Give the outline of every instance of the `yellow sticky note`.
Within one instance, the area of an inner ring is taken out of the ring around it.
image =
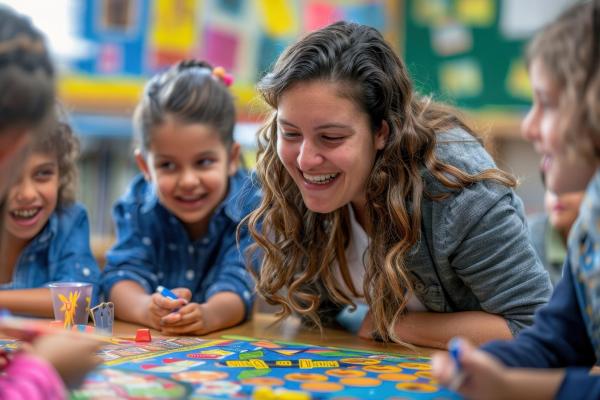
[[[446,93],[454,97],[462,98],[467,97],[474,97],[480,95],[482,91],[483,83],[482,75],[480,66],[476,61],[469,59],[453,61],[443,63],[440,67],[439,74],[440,88]]]
[[[263,16],[264,28],[267,34],[272,37],[284,37],[294,34],[297,30],[297,22],[289,0],[261,0],[258,2]]]
[[[463,23],[473,26],[478,26],[482,27],[489,26],[494,22],[496,14],[496,7],[493,0],[457,0],[455,7],[455,12],[457,20]]]
[[[526,66],[522,58],[512,60],[510,65],[506,79],[506,87],[508,92],[514,97],[526,99],[531,99],[532,93],[531,84],[528,75]]]

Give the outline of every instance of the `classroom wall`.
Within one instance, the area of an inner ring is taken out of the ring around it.
[[[80,199],[89,207],[93,237],[103,244],[114,233],[109,208],[136,172],[132,155],[130,117],[147,78],[179,59],[193,57],[205,58],[233,73],[235,80],[232,90],[236,99],[240,119],[235,136],[245,144],[251,165],[253,137],[264,111],[254,91],[254,85],[285,46],[304,33],[339,19],[347,19],[377,27],[406,60],[417,90],[463,109],[477,131],[486,137],[490,150],[500,166],[516,174],[522,180],[517,192],[522,196],[528,213],[541,211],[543,189],[537,175],[538,159],[530,145],[519,137],[519,124],[526,111],[531,95],[522,54],[523,46],[534,31],[575,0],[273,0],[60,0],[61,7],[69,9],[69,22],[77,45],[76,49],[58,56],[61,72],[59,88],[61,97],[72,114],[72,121],[82,140]],[[52,2],[12,1],[14,8],[31,4],[29,10],[39,10]]]

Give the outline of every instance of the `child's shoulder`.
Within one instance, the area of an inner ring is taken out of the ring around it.
[[[63,225],[69,225],[79,220],[83,219],[88,220],[88,213],[86,207],[82,203],[78,202],[72,202],[74,203],[57,207],[53,214],[53,216],[57,221],[58,224]]]
[[[52,238],[52,242],[58,243],[67,242],[72,239],[73,235],[78,235],[80,234],[89,235],[89,223],[87,210],[83,204],[76,202],[71,204],[58,207],[51,216],[45,229],[40,232],[39,240],[44,241]]]
[[[136,208],[137,209],[142,208],[148,210],[157,203],[157,197],[153,185],[146,180],[142,174],[137,174],[128,185],[125,191],[119,198],[115,204],[116,207],[128,209]]]
[[[228,213],[232,218],[240,220],[247,214],[255,209],[259,205],[262,195],[256,174],[245,169],[239,169],[236,174],[231,177],[229,193],[225,200]]]

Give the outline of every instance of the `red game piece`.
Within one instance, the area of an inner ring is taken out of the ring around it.
[[[141,329],[137,329],[135,339],[136,342],[151,342],[151,337],[150,330],[146,328],[139,328]]]

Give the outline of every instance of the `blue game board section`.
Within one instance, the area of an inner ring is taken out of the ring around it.
[[[151,343],[122,342],[106,346],[101,354],[105,361],[104,365],[89,375],[83,387],[72,393],[72,399],[87,399],[103,397],[133,398],[192,399],[252,399],[254,394],[264,390],[302,392],[307,399],[460,399],[460,396],[440,386],[432,379],[428,357],[413,356],[320,346],[235,336],[224,336],[219,339],[210,339],[183,337],[154,339]]]

